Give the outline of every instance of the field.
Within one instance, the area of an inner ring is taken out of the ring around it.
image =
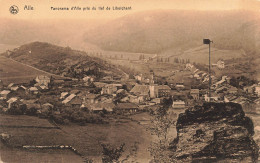
[[[101,143],[108,144],[114,147],[118,147],[123,143],[125,143],[125,150],[122,157],[132,161],[136,160],[147,163],[150,158],[150,154],[147,150],[153,138],[150,134],[150,132],[146,130],[146,126],[138,124],[135,120],[128,119],[112,119],[110,124],[88,124],[85,126],[81,126],[74,124],[72,124],[61,126],[61,129],[54,128],[48,128],[50,127],[54,126],[45,119],[40,119],[36,117],[22,115],[22,116],[0,115],[1,122],[0,133],[7,133],[11,135],[8,144],[14,147],[20,147],[24,145],[45,145],[49,146],[54,145],[69,145],[77,149],[79,153],[86,157],[93,159],[96,162],[100,162],[102,153]],[[147,113],[135,115],[134,119],[139,119],[146,116],[148,121],[150,119]],[[7,149],[12,154],[12,150]],[[18,153],[22,153],[25,151],[20,151]]]
[[[208,46],[202,46],[195,48],[185,51],[180,55],[177,57],[184,59],[190,59],[191,62],[201,63],[204,64],[208,64],[209,54],[208,50],[209,52]],[[242,57],[245,55],[244,51],[240,50],[222,50],[215,48],[211,48],[211,61],[212,63],[216,63],[219,59],[225,59],[223,60],[229,59]]]
[[[149,131],[146,131],[146,127],[141,125],[134,121],[127,119],[119,119],[114,121],[107,124],[87,124],[86,126],[70,125],[66,126],[62,126],[62,130],[70,135],[73,139],[75,148],[79,149],[79,152],[86,156],[93,159],[96,162],[101,162],[100,157],[102,151],[101,144],[108,144],[114,147],[118,147],[125,142],[125,150],[123,154],[122,159],[129,157],[128,159],[129,163],[131,161],[148,162],[150,159],[150,154],[147,150],[150,145],[152,138]],[[137,115],[138,117],[143,115]],[[132,152],[136,150],[136,152]]]
[[[51,150],[38,150],[36,151],[24,150],[12,148],[7,147],[0,142],[0,162],[11,163],[41,163],[45,162],[52,163],[72,163],[70,162],[77,163],[82,163],[83,159],[79,156],[74,154],[72,151],[68,150],[57,150],[59,149]]]
[[[0,57],[0,78],[3,82],[6,86],[7,85],[12,82],[15,83],[26,83],[33,79],[38,75],[50,75],[49,73],[45,72],[29,66],[23,64],[1,56]]]

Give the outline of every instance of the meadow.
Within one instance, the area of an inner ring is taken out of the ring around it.
[[[3,82],[6,86],[7,85],[12,82],[15,83],[27,83],[33,79],[38,75],[49,75],[49,73],[44,72],[40,70],[38,70],[34,68],[21,63],[17,62],[5,57],[1,56],[0,57],[0,78]]]

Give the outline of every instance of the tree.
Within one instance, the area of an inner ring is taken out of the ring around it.
[[[174,62],[177,63],[179,63],[179,59],[178,58],[174,58]]]
[[[118,161],[124,151],[124,147],[125,145],[124,143],[122,144],[117,148],[115,148],[108,144],[101,144],[102,148],[102,162],[105,163],[109,163],[120,162]]]
[[[142,60],[143,59],[141,54],[139,57],[139,60]]]

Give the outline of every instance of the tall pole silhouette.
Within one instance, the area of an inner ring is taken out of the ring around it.
[[[210,44],[214,42],[209,39],[203,39],[203,44],[208,44],[209,46],[209,94],[208,92],[209,97],[209,101],[211,101],[211,68],[210,53]]]

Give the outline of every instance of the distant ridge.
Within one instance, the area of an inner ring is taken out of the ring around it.
[[[242,49],[251,54],[255,52],[254,41],[254,33],[256,29],[252,24],[259,22],[259,14],[254,12],[240,10],[220,11],[194,11],[172,10],[158,10],[156,11],[147,11],[125,16],[111,21],[103,25],[89,31],[85,33],[85,41],[95,44],[105,50],[122,51],[133,52],[156,53],[161,53],[169,49],[180,48],[184,50],[195,47],[200,46],[203,38],[210,38],[214,40],[213,46],[223,49],[236,50]]]

